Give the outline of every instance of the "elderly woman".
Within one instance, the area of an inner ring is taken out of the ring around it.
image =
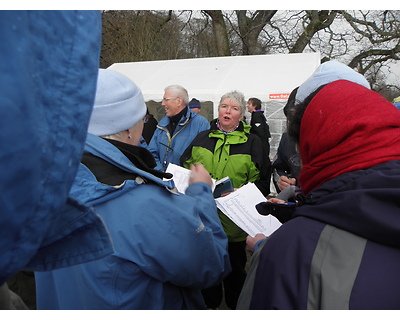
[[[227,248],[227,240],[218,217],[214,199],[211,190],[211,178],[203,166],[192,167],[194,175],[185,194],[177,193],[172,181],[162,181],[165,173],[154,170],[156,160],[147,149],[136,146],[141,136],[146,108],[141,91],[130,79],[112,70],[100,69],[95,103],[89,126],[84,156],[70,194],[84,203],[92,205],[105,222],[114,244],[114,253],[102,259],[50,272],[36,272],[38,293],[38,309],[206,309],[200,289],[217,284],[230,270]]]
[[[350,68],[336,61],[323,63],[308,80],[300,86],[297,93],[294,116],[290,118],[288,131],[299,147],[302,163],[302,169],[299,176],[300,186],[304,193],[302,204],[294,212],[291,218],[259,246],[252,258],[251,268],[238,304],[241,309],[400,309],[400,279],[398,275],[400,267],[400,200],[400,113],[395,107],[376,92],[369,89],[369,84],[363,76]]]
[[[220,101],[217,121],[211,125],[211,129],[201,132],[193,141],[181,157],[181,164],[187,168],[193,164],[201,163],[215,180],[229,176],[235,188],[239,188],[249,182],[254,182],[261,192],[266,196],[270,193],[270,161],[260,139],[255,135],[250,133],[250,127],[242,121],[245,113],[246,104],[243,94],[237,91],[233,91],[223,95]],[[232,267],[232,272],[224,281],[226,304],[231,309],[235,309],[236,305],[245,277],[245,268],[246,261],[245,242],[247,234],[237,226],[227,217],[219,211],[219,216],[229,241],[228,251]],[[222,300],[222,284],[218,287],[203,291],[208,308],[217,308]]]

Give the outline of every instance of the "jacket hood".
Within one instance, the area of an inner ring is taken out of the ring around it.
[[[399,192],[400,170],[400,159],[380,164],[370,168],[346,173],[335,178],[325,183],[307,195],[304,205],[296,209],[294,216],[305,216],[337,227],[378,243],[400,248],[400,222],[399,215],[400,201]]]
[[[2,60],[0,83],[2,90],[0,97],[1,140],[0,175],[2,186],[0,225],[0,285],[21,269],[39,271],[60,268],[97,259],[112,253],[112,245],[103,222],[91,208],[70,198],[69,192],[79,165],[95,95],[101,39],[101,15],[99,11],[61,11],[21,10],[11,11],[1,10],[0,15],[2,40],[0,54]]]
[[[117,197],[143,183],[147,180],[162,186],[174,193],[176,190],[173,180],[165,181],[151,173],[136,167],[117,147],[105,140],[92,134],[88,133],[85,147],[85,151],[104,160],[125,171],[133,173],[140,177],[135,180],[127,180],[119,186],[112,186],[101,183],[97,180],[91,171],[83,165],[80,166],[77,176],[71,190],[71,195],[79,200],[94,206]]]

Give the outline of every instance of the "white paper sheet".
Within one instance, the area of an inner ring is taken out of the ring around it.
[[[185,193],[185,191],[189,185],[189,180],[191,171],[187,169],[177,165],[170,163],[167,167],[166,172],[173,174],[173,178],[175,185],[179,192],[184,193]]]
[[[278,219],[271,215],[265,216],[259,214],[255,207],[259,203],[267,200],[259,190],[253,183],[249,183],[227,196],[215,199],[218,208],[246,233],[253,237],[259,233],[269,236],[282,225],[281,224]]]
[[[166,172],[173,174],[173,178],[175,185],[179,192],[184,193],[189,185],[189,181],[191,172],[191,170],[182,167],[171,163],[169,163],[167,167]],[[213,191],[215,188],[215,181],[216,180],[212,179],[213,184],[212,189]],[[163,179],[166,180],[168,179]]]

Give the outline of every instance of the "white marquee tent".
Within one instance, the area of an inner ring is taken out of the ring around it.
[[[295,54],[259,55],[189,59],[122,63],[115,63],[108,68],[118,71],[132,79],[141,89],[146,102],[152,100],[161,102],[164,92],[164,88],[173,84],[180,84],[188,90],[190,99],[194,97],[203,102],[212,100],[214,107],[214,116],[217,116],[217,108],[221,96],[229,91],[236,90],[242,91],[246,99],[256,97],[265,102],[272,100],[286,100],[290,92],[307,79],[320,64],[320,53],[301,53]]]

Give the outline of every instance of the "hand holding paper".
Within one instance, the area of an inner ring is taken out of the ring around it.
[[[267,200],[253,183],[249,183],[227,196],[215,199],[218,208],[237,225],[248,234],[253,237],[257,234],[263,234],[267,236],[271,235],[274,231],[280,227],[281,223],[273,215],[263,216],[259,214],[255,207],[258,204]]]
[[[213,182],[208,172],[204,167],[203,165],[199,163],[200,164],[190,165],[191,174],[189,176],[189,185],[190,185],[197,182],[201,182],[209,184],[211,186],[213,186]]]
[[[252,237],[260,233],[268,236],[281,226],[281,224],[278,219],[271,215],[265,216],[260,215],[256,209],[256,205],[267,200],[253,183],[249,183],[224,197],[220,197],[215,199],[217,207],[237,225]],[[179,192],[184,193],[189,185],[189,182],[191,171],[185,168],[173,164],[169,164],[166,171],[172,173],[175,184]],[[214,191],[216,183],[212,178],[213,183],[212,190]],[[217,182],[220,183],[229,180],[224,178]]]
[[[173,178],[175,185],[179,192],[184,193],[189,185],[189,183],[192,171],[177,165],[170,163],[165,171],[173,174]],[[211,185],[213,193],[217,183],[213,178],[211,178],[212,185]],[[226,178],[219,180],[222,181],[226,179]],[[198,170],[202,170],[204,169],[200,169]]]

